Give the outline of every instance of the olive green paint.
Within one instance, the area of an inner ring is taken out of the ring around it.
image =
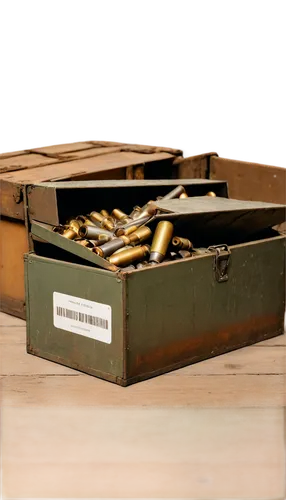
[[[245,345],[283,333],[285,299],[285,237],[278,236],[270,239],[230,247],[231,253],[228,282],[218,283],[215,279],[213,268],[213,255],[207,255],[125,273],[107,271],[86,265],[79,265],[45,258],[32,253],[25,256],[26,282],[26,299],[28,315],[27,332],[27,348],[29,352],[120,384],[124,385]],[[112,306],[112,344],[107,344],[53,327],[52,296],[55,291],[106,304]]]

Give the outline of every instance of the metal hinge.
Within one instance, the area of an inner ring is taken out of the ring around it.
[[[215,252],[213,263],[213,268],[215,275],[216,280],[219,282],[224,282],[228,280],[228,269],[230,258],[231,253],[227,245],[214,245],[216,246],[211,246],[207,249]]]

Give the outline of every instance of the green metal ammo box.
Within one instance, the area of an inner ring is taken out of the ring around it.
[[[227,182],[221,181],[180,179],[176,180],[71,182],[45,183],[28,187],[27,195],[34,250],[25,256],[26,301],[27,307],[27,352],[125,386],[153,376],[257,342],[283,333],[285,304],[285,237],[271,228],[285,220],[285,206],[268,203],[228,199]],[[103,207],[109,210],[117,206],[129,213],[135,204],[142,205],[156,196],[163,196],[179,183],[184,186],[190,198],[158,203],[161,211],[156,220],[172,220],[178,228],[187,226],[192,235],[200,234],[205,246],[210,246],[209,253],[145,268],[126,271],[119,269],[86,248],[52,231],[52,226],[64,222],[68,216],[97,210]],[[216,193],[216,199],[205,196],[210,189]]]

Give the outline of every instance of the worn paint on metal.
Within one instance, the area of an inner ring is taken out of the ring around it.
[[[27,348],[29,352],[119,384],[124,386],[134,382],[280,334],[283,330],[285,299],[285,237],[280,236],[269,239],[231,247],[231,260],[228,282],[217,283],[213,271],[213,254],[127,273],[111,273],[105,270],[58,261],[30,254],[26,259],[28,323]],[[57,329],[53,326],[51,296],[56,291],[112,305],[113,329],[112,333],[114,341],[109,345]]]
[[[25,264],[26,274],[26,296],[28,313],[27,318],[27,350],[43,357],[65,360],[68,367],[70,362],[79,366],[94,369],[100,372],[122,377],[123,369],[123,319],[124,311],[122,307],[122,282],[115,273],[90,267],[68,263],[29,254],[26,258]],[[111,306],[112,312],[112,344],[106,344],[81,335],[75,334],[71,332],[56,328],[53,323],[53,291],[93,301]]]
[[[121,205],[123,201],[129,214],[134,205],[143,205],[154,196],[167,194],[172,186],[176,186],[183,183],[188,192],[191,196],[206,194],[211,189],[216,192],[220,197],[228,197],[227,184],[225,181],[213,181],[202,179],[187,179],[183,180],[173,179],[162,179],[160,180],[117,180],[87,181],[53,182],[36,184],[27,188],[28,209],[30,220],[35,220],[53,225],[57,225],[62,222],[76,210],[75,206],[80,207],[80,210],[87,213],[100,208],[106,205],[110,205],[111,211],[117,205]]]
[[[129,334],[128,365],[129,378],[146,371],[150,372],[189,358],[189,362],[210,357],[213,351],[218,353],[251,343],[283,332],[285,301],[285,238],[278,237],[257,242],[231,247],[231,253],[228,282],[217,283],[212,269],[213,255],[208,255],[141,270],[127,275],[127,292],[128,330],[132,332],[136,331],[136,335]]]

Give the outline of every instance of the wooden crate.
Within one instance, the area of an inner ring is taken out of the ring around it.
[[[118,179],[171,178],[177,172],[172,163],[183,154],[180,150],[175,149],[100,141],[83,142],[46,147],[0,155],[0,229],[1,233],[0,260],[0,310],[24,318],[25,314],[24,287],[24,267],[23,256],[28,250],[28,237],[25,225],[27,218],[25,195],[25,186],[39,182],[67,180],[112,179]]]
[[[225,178],[228,182],[230,197],[240,200],[246,200],[261,201],[275,203],[286,204],[286,168],[272,166],[222,158],[217,156],[211,156],[209,167],[209,178],[214,180]],[[280,232],[286,234],[286,224],[285,222],[275,227]]]

